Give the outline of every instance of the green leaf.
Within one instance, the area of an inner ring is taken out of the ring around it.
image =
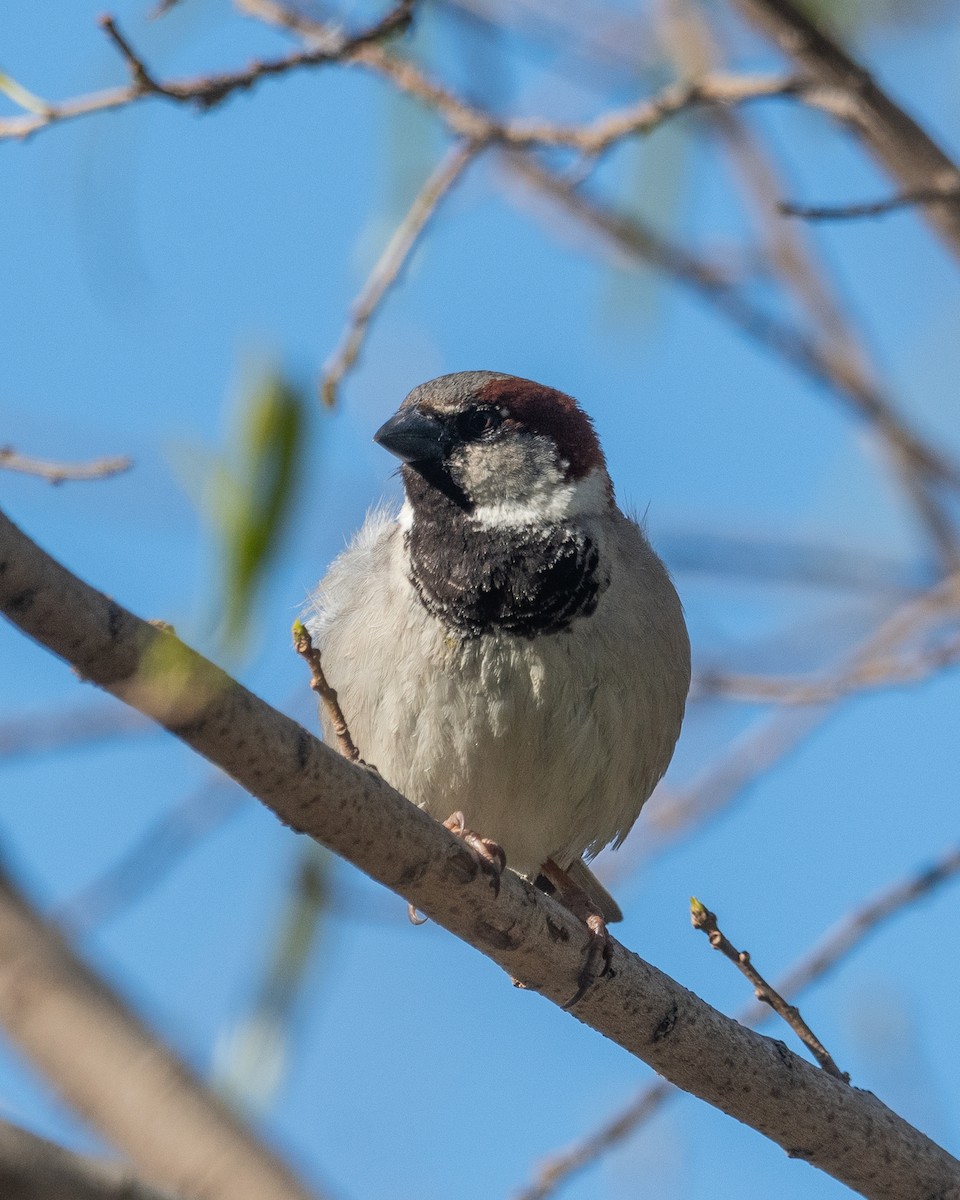
[[[238,444],[230,465],[214,471],[208,497],[222,543],[223,581],[221,633],[226,646],[237,649],[244,641],[258,590],[280,547],[298,490],[306,425],[307,401],[304,395],[277,373],[264,377],[244,403]]]

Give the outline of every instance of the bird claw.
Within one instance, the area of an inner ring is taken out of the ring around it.
[[[582,967],[577,979],[577,989],[573,996],[562,1007],[567,1010],[575,1006],[594,983],[611,974],[611,965],[612,949],[606,924],[600,914],[591,914],[586,919],[585,923],[590,933]]]
[[[412,925],[417,926],[424,924],[429,918],[418,911],[412,903],[407,906],[408,919]]]
[[[444,827],[458,837],[474,852],[480,868],[490,879],[495,895],[499,897],[501,876],[506,867],[506,856],[502,847],[492,839],[485,838],[466,828],[464,812],[457,811],[443,822]]]
[[[570,1009],[578,1003],[593,984],[613,973],[611,968],[612,952],[611,940],[603,916],[595,910],[592,900],[572,878],[551,859],[542,865],[542,874],[565,906],[588,928],[589,938],[580,971],[577,977],[577,989],[571,998],[563,1004],[563,1009]]]

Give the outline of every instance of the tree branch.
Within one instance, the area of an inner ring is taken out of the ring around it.
[[[960,659],[960,633],[956,633],[932,648],[912,653],[883,656],[821,679],[799,677],[721,672],[705,672],[699,676],[695,687],[696,697],[716,696],[754,704],[771,702],[788,705],[805,705],[829,703],[858,692],[894,687],[925,681],[933,674],[956,664]]]
[[[0,761],[97,743],[131,735],[135,736],[155,732],[155,726],[134,710],[97,698],[69,709],[24,713],[0,721]]]
[[[777,982],[776,989],[783,997],[795,996],[828,973],[881,925],[960,874],[960,845],[952,847],[932,864],[887,888],[845,917],[830,931]],[[554,1155],[541,1166],[534,1181],[517,1194],[517,1200],[546,1200],[574,1175],[589,1167],[608,1150],[622,1142],[649,1119],[670,1098],[678,1094],[674,1086],[662,1079],[649,1084],[625,1107],[571,1147]],[[751,1026],[762,1024],[772,1016],[769,1007],[761,1002],[740,1011],[738,1019]]]
[[[0,1120],[0,1194],[6,1200],[131,1200],[176,1200],[171,1192],[159,1191],[140,1181],[125,1167],[73,1152],[8,1122]]]
[[[828,111],[855,131],[875,158],[906,194],[921,189],[960,189],[960,172],[952,160],[913,118],[889,97],[862,65],[788,0],[735,0],[740,10],[775,41],[783,53],[794,59],[819,89],[807,89],[805,100]],[[924,204],[921,210],[950,250],[960,258],[960,207],[955,198]]]
[[[568,910],[507,871],[498,896],[463,842],[372,774],[351,764],[184,645],[168,630],[144,622],[65,570],[0,514],[0,610],[30,636],[72,664],[83,677],[147,713],[242,784],[292,827],[313,836],[499,964],[507,973],[561,1006],[568,1001],[592,935]],[[873,1200],[960,1200],[960,1163],[872,1096],[838,1082],[775,1042],[737,1025],[611,938],[611,974],[590,988],[572,1011],[580,1019],[649,1064],[680,1087],[701,1097]]]
[[[841,1071],[827,1049],[802,1017],[797,1007],[788,1003],[775,987],[769,984],[756,968],[748,952],[737,949],[719,928],[716,915],[696,898],[691,898],[691,920],[694,927],[706,934],[712,946],[735,964],[753,986],[758,1000],[772,1008],[794,1031],[815,1058],[822,1069],[835,1078],[849,1084],[849,1074]]]
[[[103,458],[86,463],[74,464],[65,464],[27,457],[19,454],[10,446],[1,446],[0,451],[0,468],[41,477],[53,484],[57,485],[69,480],[90,480],[101,479],[127,471],[132,465],[132,460],[127,457]]]
[[[620,251],[652,265],[697,294],[747,334],[835,396],[877,429],[888,445],[912,471],[960,490],[960,469],[935,447],[928,444],[895,409],[890,399],[871,385],[859,372],[851,371],[817,340],[765,310],[710,263],[660,235],[631,216],[627,216],[576,190],[561,176],[524,155],[503,155],[512,173],[556,202],[566,212]]]
[[[778,211],[783,215],[811,221],[846,220],[884,215],[904,208],[950,200],[956,203],[960,202],[960,185],[954,184],[945,187],[927,187],[901,193],[875,201],[834,205],[810,206],[786,202],[778,202]]]
[[[334,404],[337,391],[345,375],[355,363],[371,321],[387,293],[395,284],[405,264],[441,202],[482,148],[483,142],[461,141],[449,150],[430,174],[380,256],[352,307],[348,326],[339,345],[324,367],[320,385],[322,400],[328,407]]]
[[[46,103],[43,109],[25,116],[0,119],[0,138],[25,138],[48,126],[97,112],[128,107],[147,98],[161,98],[205,111],[218,105],[237,91],[248,90],[265,78],[281,75],[298,69],[348,61],[361,49],[405,29],[412,19],[414,0],[399,0],[398,4],[370,27],[350,36],[329,31],[323,44],[274,59],[255,61],[245,69],[182,80],[158,81],[149,70],[140,55],[121,32],[112,16],[101,17],[100,24],[106,34],[118,49],[131,74],[131,84],[55,103]]]
[[[9,881],[0,874],[0,1021],[12,1042],[53,1085],[68,1104],[128,1157],[145,1179],[192,1200],[316,1200],[289,1170],[132,1015],[123,1002],[71,953],[64,940],[35,914]],[[14,564],[0,552],[0,577],[9,578]]]

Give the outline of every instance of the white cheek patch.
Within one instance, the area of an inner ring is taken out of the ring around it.
[[[498,527],[503,528],[555,523],[577,516],[598,515],[609,510],[611,501],[611,486],[606,470],[602,467],[594,467],[583,479],[565,482],[557,471],[546,472],[520,497],[505,497],[477,504],[469,515],[475,523],[486,528]]]

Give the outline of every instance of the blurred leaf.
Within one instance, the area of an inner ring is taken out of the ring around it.
[[[222,1040],[217,1050],[214,1077],[215,1087],[236,1109],[264,1109],[282,1081],[288,1061],[296,1006],[304,984],[309,960],[322,928],[322,919],[329,906],[331,855],[315,842],[307,841],[301,845],[286,900],[271,946],[265,971],[250,1013],[235,1024]]]
[[[244,641],[255,597],[266,570],[275,557],[297,492],[303,453],[307,406],[305,396],[277,373],[264,378],[245,403],[238,446],[230,466],[215,467],[207,494],[222,547],[223,573],[222,618],[221,633],[225,644],[235,649]]]
[[[189,648],[180,641],[172,627],[160,623],[161,636],[155,639],[143,653],[134,675],[127,683],[126,699],[135,706],[149,708],[156,719],[189,720],[213,700],[220,685]]]

